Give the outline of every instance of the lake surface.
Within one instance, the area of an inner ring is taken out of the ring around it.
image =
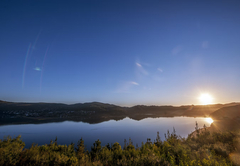
[[[73,142],[76,145],[79,139],[82,137],[87,148],[89,150],[95,141],[99,139],[104,147],[108,142],[109,144],[117,142],[123,147],[125,138],[128,141],[130,137],[134,145],[138,144],[140,147],[142,142],[146,142],[147,138],[151,138],[152,142],[156,138],[158,130],[163,141],[165,139],[164,134],[169,130],[171,134],[174,126],[177,135],[179,135],[183,137],[187,137],[191,132],[195,130],[195,123],[197,120],[199,128],[202,128],[204,124],[208,127],[211,123],[207,118],[199,117],[195,118],[189,117],[175,117],[173,118],[148,118],[138,121],[128,118],[123,119],[118,121],[112,120],[96,124],[91,124],[80,122],[76,122],[68,121],[55,123],[35,124],[10,125],[0,126],[0,139],[3,139],[4,137],[9,135],[13,137],[20,135],[22,136],[22,140],[26,143],[26,148],[30,147],[33,142],[39,145],[49,144],[51,139],[54,141],[57,135],[58,140],[58,144],[69,144]]]

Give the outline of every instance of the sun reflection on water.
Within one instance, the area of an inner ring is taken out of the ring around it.
[[[205,121],[209,123],[209,124],[213,123],[213,119],[211,118],[205,118]]]

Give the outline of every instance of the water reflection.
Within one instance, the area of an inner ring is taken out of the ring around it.
[[[0,139],[7,135],[14,136],[22,135],[22,140],[26,143],[26,147],[30,147],[33,142],[34,142],[40,145],[48,144],[52,138],[53,141],[57,135],[59,144],[66,144],[75,143],[82,137],[88,150],[98,138],[102,143],[102,147],[108,143],[112,143],[119,142],[122,147],[124,144],[124,139],[131,139],[135,145],[141,145],[142,142],[146,142],[147,138],[151,138],[152,142],[156,138],[158,130],[163,141],[164,135],[168,129],[171,133],[174,127],[177,134],[183,137],[187,137],[191,132],[195,130],[195,122],[197,121],[200,128],[204,126],[204,123],[207,127],[211,124],[208,118],[199,117],[195,118],[189,117],[176,117],[172,118],[148,118],[138,121],[128,118],[118,121],[112,120],[104,122],[97,124],[91,124],[80,122],[76,122],[68,121],[57,123],[35,124],[13,125],[0,126]]]
[[[210,123],[209,124],[213,123],[213,119],[211,118],[205,118],[206,122]]]

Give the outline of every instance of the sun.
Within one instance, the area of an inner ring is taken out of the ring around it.
[[[199,98],[200,103],[204,105],[211,104],[213,103],[213,98],[210,94],[206,93],[202,94],[201,94]]]

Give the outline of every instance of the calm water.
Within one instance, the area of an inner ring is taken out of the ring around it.
[[[168,131],[172,132],[174,127],[177,134],[183,137],[187,137],[191,132],[195,130],[195,122],[198,122],[199,127],[203,127],[203,125],[210,126],[210,122],[207,121],[207,118],[199,117],[195,118],[187,117],[175,117],[173,118],[148,118],[138,121],[128,118],[118,121],[112,120],[104,122],[97,124],[91,124],[80,122],[76,122],[68,121],[56,123],[35,124],[13,125],[0,126],[0,139],[3,139],[4,137],[9,135],[13,137],[16,136],[21,135],[22,139],[25,143],[26,147],[30,147],[33,142],[41,145],[50,143],[51,138],[54,141],[57,135],[58,140],[58,144],[69,144],[72,142],[76,144],[78,140],[82,137],[88,150],[92,146],[94,142],[99,138],[102,143],[102,147],[108,143],[112,143],[119,142],[123,147],[124,143],[124,139],[131,139],[134,145],[141,145],[142,142],[146,142],[147,138],[151,138],[152,142],[156,137],[159,130],[161,139],[164,140],[164,133]]]

